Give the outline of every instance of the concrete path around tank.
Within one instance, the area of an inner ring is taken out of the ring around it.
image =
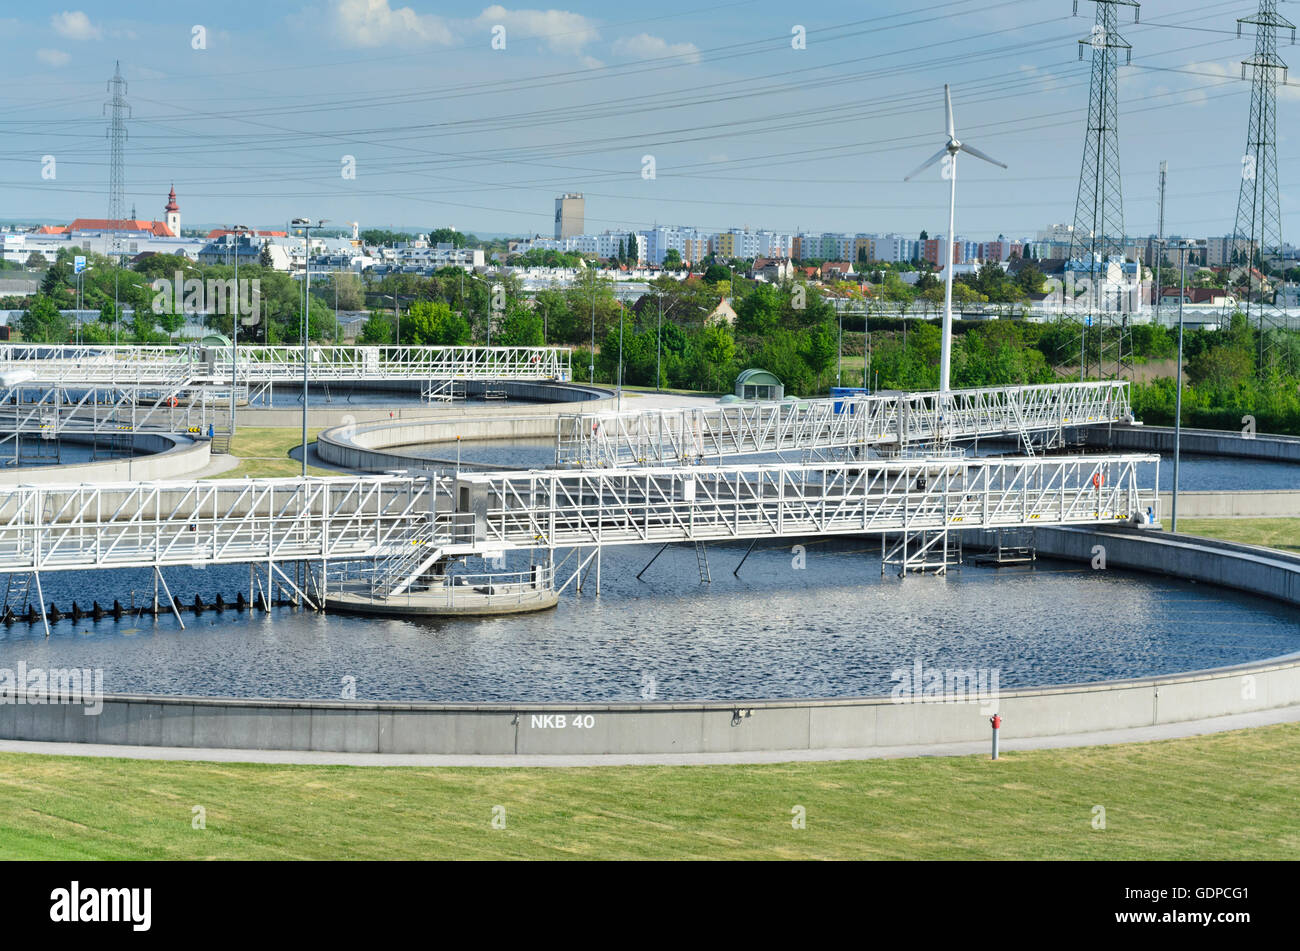
[[[212,455],[208,465],[201,469],[175,477],[176,480],[196,480],[219,476],[236,468],[245,460],[240,457],[228,453]]]
[[[512,767],[516,768],[711,765],[739,765],[976,755],[989,753],[989,743],[980,742],[846,749],[759,751],[682,754],[556,755],[444,755],[359,753],[159,747],[0,740],[0,753],[14,753],[154,760],[268,764],[430,767]],[[1130,729],[1017,739],[1008,723],[999,745],[1003,753],[1142,742],[1196,736],[1283,723],[1300,722],[1300,704],[1249,713]]]

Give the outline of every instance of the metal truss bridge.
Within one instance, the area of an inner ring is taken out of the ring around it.
[[[238,385],[302,382],[304,349],[299,346],[147,346],[0,344],[0,375],[17,382],[59,384],[109,384],[132,385],[231,384],[233,352]],[[321,383],[387,379],[432,380],[571,380],[571,350],[565,348],[531,347],[311,346],[307,348],[308,382]]]
[[[22,383],[6,386],[0,379],[0,446],[18,442],[23,436],[52,440],[65,435],[82,434],[113,437],[143,432],[204,435],[211,431],[225,433],[230,431],[231,389],[229,385],[159,384],[98,384],[78,386]],[[241,386],[234,395],[241,400],[247,399],[247,389]]]
[[[319,562],[318,596],[329,565],[368,563],[382,593],[401,594],[443,560],[469,555],[497,556],[509,550],[561,550],[637,544],[758,540],[807,536],[873,534],[900,538],[886,560],[905,570],[946,569],[949,531],[1114,523],[1156,507],[1156,475],[1143,487],[1138,470],[1143,463],[1158,466],[1159,456],[1099,456],[906,459],[852,463],[477,473],[456,478],[381,476],[72,485],[37,485],[0,488],[0,572],[32,578],[43,611],[41,572],[151,567],[164,586],[162,567],[258,563],[308,598],[278,567],[285,562]],[[941,544],[943,561],[932,558]]]
[[[698,409],[672,409],[625,413],[580,414],[561,418],[557,450],[558,466],[611,467],[695,464],[707,459],[789,451],[809,453],[874,446],[886,453],[901,454],[920,448],[943,451],[959,441],[998,436],[1015,436],[1032,455],[1036,442],[1049,446],[1059,444],[1063,428],[1131,421],[1127,382],[1123,380],[949,391],[946,397],[936,392],[891,394],[786,402],[749,402]]]

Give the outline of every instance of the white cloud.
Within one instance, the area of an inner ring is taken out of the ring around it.
[[[684,43],[670,44],[663,39],[646,33],[642,33],[632,37],[618,39],[613,45],[613,52],[617,55],[630,57],[636,59],[654,59],[673,56],[680,57],[691,63],[698,63],[700,59],[700,51],[693,43]]]
[[[449,45],[453,40],[452,33],[442,17],[417,13],[409,7],[391,8],[388,0],[335,0],[330,16],[332,29],[337,39],[345,44],[359,47]]]
[[[39,61],[47,65],[55,67],[60,67],[65,65],[71,60],[71,56],[62,50],[43,48],[36,51],[36,56]]]
[[[593,21],[580,14],[561,10],[533,10],[527,9],[509,10],[498,4],[486,8],[474,22],[481,28],[503,23],[507,28],[507,43],[514,39],[535,39],[543,43],[553,52],[565,54],[580,55],[586,45],[599,39],[599,34]]]
[[[51,17],[51,24],[56,33],[65,38],[75,40],[82,40],[99,39],[101,35],[100,28],[93,25],[87,15],[81,11],[64,11]]]

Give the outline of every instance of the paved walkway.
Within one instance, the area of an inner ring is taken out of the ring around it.
[[[199,470],[181,475],[176,479],[190,480],[201,479],[223,474],[237,468],[244,459],[228,453],[224,454],[213,454],[208,465]]]
[[[437,767],[585,767],[653,765],[725,765],[884,759],[988,754],[989,744],[984,742],[825,750],[729,752],[685,754],[571,755],[449,755],[338,753],[307,751],[204,749],[0,740],[0,752],[155,760],[314,765]],[[1020,739],[1005,731],[1000,743],[1001,752],[1080,747],[1182,738],[1281,723],[1300,722],[1300,704],[1251,713],[1138,728]]]

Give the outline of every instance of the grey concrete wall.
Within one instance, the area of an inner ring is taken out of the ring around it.
[[[309,428],[323,428],[355,423],[367,423],[394,420],[418,420],[436,417],[461,417],[470,418],[520,415],[522,408],[518,405],[473,404],[462,402],[428,405],[396,405],[391,408],[350,406],[343,395],[335,395],[331,404],[324,404],[324,394],[312,390],[308,411]],[[583,384],[559,384],[518,381],[501,382],[509,398],[538,402],[522,411],[534,415],[570,412],[597,412],[614,408],[614,393],[602,388]],[[301,407],[277,408],[240,407],[237,414],[237,425],[251,427],[292,427],[301,425],[302,416]],[[403,391],[419,391],[418,381],[390,381],[393,386]],[[482,392],[482,381],[469,381],[470,392]]]
[[[1300,463],[1300,437],[1260,434],[1248,438],[1240,432],[1184,429],[1180,438],[1181,452]],[[1128,426],[1117,424],[1111,427],[1101,426],[1084,428],[1072,431],[1090,447],[1108,447],[1121,450],[1154,451],[1172,453],[1174,446],[1174,429],[1170,427]]]
[[[188,437],[154,433],[136,433],[135,446],[149,454],[127,459],[119,459],[63,465],[0,469],[0,485],[105,483],[178,479],[205,468],[211,462],[210,443],[205,439],[192,440]],[[68,434],[60,438],[73,442],[78,441],[78,434]],[[91,437],[87,435],[82,441],[89,443]]]
[[[1300,517],[1300,490],[1244,490],[1235,492],[1180,491],[1178,513],[1181,518],[1246,518]],[[1159,495],[1161,520],[1167,525],[1172,511],[1172,493],[1162,491]],[[1300,468],[1297,468],[1297,481],[1300,482]]]
[[[889,696],[838,700],[596,704],[455,704],[320,702],[119,696],[107,697],[101,716],[86,716],[80,707],[0,704],[0,738],[143,745],[400,753],[509,754],[582,754],[830,749],[987,740],[993,709],[1004,717],[1004,737],[1033,737],[1145,726],[1300,704],[1300,655],[1187,674],[1080,685],[1002,691],[992,703],[895,702]],[[1253,547],[1134,529],[1040,529],[1037,533],[1041,553],[1090,562],[1095,544],[1105,545],[1108,565],[1169,574],[1239,589],[1300,605],[1300,557]]]
[[[524,416],[518,406],[468,407],[463,404],[451,404],[446,413],[421,406],[419,414],[390,419],[381,417],[378,422],[356,418],[324,431],[317,437],[316,450],[321,459],[330,464],[357,471],[380,472],[403,468],[428,469],[437,465],[429,459],[404,454],[401,447],[447,442],[447,458],[454,458],[456,439],[480,440],[489,439],[510,440],[557,437],[559,416],[580,412],[594,412],[613,408],[616,402],[608,392],[597,388],[566,385],[510,384],[530,387],[541,396],[550,390],[569,392],[581,389],[593,398],[580,403],[558,402],[529,408]],[[463,469],[491,468],[499,470],[511,467],[464,464]]]
[[[754,701],[684,704],[519,704],[447,705],[396,703],[258,701],[130,696],[108,697],[99,716],[86,716],[79,706],[0,705],[0,735],[7,739],[209,748],[312,750],[356,752],[487,754],[584,754],[836,749],[987,740],[988,718],[995,709],[1004,717],[1003,737],[1032,737],[1168,723],[1300,703],[1300,657],[1185,675],[1078,686],[1002,691],[995,704],[894,702],[889,697],[822,701]]]

